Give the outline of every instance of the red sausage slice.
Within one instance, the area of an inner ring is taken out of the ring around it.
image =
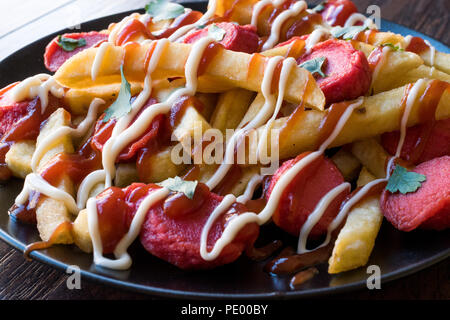
[[[218,206],[223,198],[209,191],[206,185],[198,184],[194,201],[198,193],[202,193],[199,205],[194,203],[195,211],[188,205],[189,199],[181,199],[181,204],[176,204],[172,212],[176,212],[175,216],[168,214],[167,202],[157,204],[149,210],[142,228],[140,237],[143,247],[152,254],[182,269],[208,269],[233,262],[239,257],[244,250],[253,244],[259,233],[259,226],[255,223],[245,225],[238,233],[232,242],[225,247],[217,258],[211,261],[205,261],[200,254],[200,239],[203,228],[214,208]],[[235,203],[228,211],[217,219],[213,224],[208,235],[207,248],[209,252],[223,233],[229,219],[235,216],[247,211],[244,205]],[[146,194],[144,185],[127,192],[127,200],[130,204],[139,202],[135,200]]]
[[[74,55],[81,51],[97,45],[101,42],[107,40],[108,36],[109,35],[94,31],[90,32],[64,34],[63,36],[68,38],[77,39],[84,38],[86,41],[86,45],[82,47],[77,48],[72,51],[66,51],[61,48],[57,43],[59,37],[55,37],[47,46],[44,55],[44,62],[47,69],[52,72],[56,72],[61,65],[67,60]]]
[[[251,25],[247,25],[241,26],[233,23],[227,22],[223,22],[221,23],[217,23],[216,26],[222,29],[226,32],[223,38],[219,43],[223,45],[226,49],[234,51],[249,53],[253,53],[258,51],[259,43],[259,38],[256,32],[256,28]],[[198,30],[186,36],[183,43],[193,43],[202,38],[207,36],[210,29],[212,25],[209,25],[203,29]]]
[[[326,21],[329,25],[334,26],[344,26],[346,21],[352,14],[358,12],[357,8],[353,2],[349,0],[327,0],[323,10],[320,12],[322,16],[324,21]]]
[[[166,121],[165,115],[161,114],[154,118],[150,125],[141,137],[127,146],[118,156],[117,161],[126,161],[135,157],[138,151],[154,140],[156,140],[160,135],[159,133],[163,131],[163,127]],[[110,137],[117,121],[113,118],[104,124],[102,115],[97,122],[91,144],[92,148],[96,150],[102,151],[104,145]],[[156,103],[156,99],[149,99],[149,100],[136,117],[136,118],[148,107]]]
[[[423,132],[427,130],[427,125],[418,125],[407,129],[404,143],[401,154],[401,158],[410,161],[410,157],[415,155],[416,151],[420,153],[416,160],[414,159],[415,164],[417,164],[436,158],[446,155],[450,155],[450,119],[443,120],[437,121],[436,122],[429,133],[426,143],[424,143],[423,150],[416,150],[416,146],[420,145],[423,138]],[[383,146],[391,155],[395,154],[399,139],[400,133],[397,131],[395,132],[386,133],[381,136],[381,141]]]
[[[404,194],[398,193],[393,194],[386,190],[382,193],[381,200],[381,207],[386,218],[391,222],[393,226],[402,231],[410,231],[419,227],[428,229],[443,230],[450,227],[450,156],[444,156],[423,163],[417,166],[414,171],[426,176],[426,180],[416,192]]]
[[[322,90],[326,98],[327,104],[355,99],[367,93],[371,85],[372,75],[367,59],[362,52],[354,49],[351,44],[345,41],[337,40],[327,40],[327,41],[319,43],[312,48],[311,52],[302,56],[298,61],[299,64],[317,58],[326,57],[322,70],[326,75],[326,77],[317,76],[317,83]]]
[[[277,209],[272,217],[275,224],[292,235],[298,236],[303,225],[309,216],[314,210],[321,199],[331,190],[344,182],[344,178],[332,161],[321,155],[319,158],[308,165],[302,170],[297,175],[284,191],[282,195]],[[346,191],[337,196],[311,231],[310,238],[316,238],[326,233],[329,225],[339,212],[340,206],[349,193]],[[286,171],[309,153],[303,153],[294,159],[284,162],[271,179],[265,199],[269,199],[271,193],[276,183]]]

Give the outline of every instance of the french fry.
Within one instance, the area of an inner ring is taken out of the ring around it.
[[[338,273],[354,269],[366,265],[374,246],[376,237],[380,229],[383,217],[379,202],[379,195],[368,197],[353,207],[349,213],[344,226],[340,231],[335,243],[332,254],[329,260],[329,265],[328,272],[332,274]],[[360,183],[369,182],[375,178],[368,171],[363,168],[359,179]]]
[[[234,129],[238,126],[249,107],[252,97],[253,99],[254,93],[244,89],[234,89],[220,94],[218,101],[210,122],[212,127],[220,130],[224,135],[227,129]]]
[[[175,164],[172,160],[172,155],[173,147],[168,147],[153,154],[146,160],[145,165],[145,171],[143,174],[146,176],[141,177],[145,183],[155,183],[163,181],[168,178],[176,176],[186,167],[182,164]]]
[[[63,201],[54,199],[43,195],[41,199],[37,205],[36,212],[37,227],[42,241],[48,241],[51,237],[56,229],[65,222],[71,222],[71,214]],[[47,122],[41,130],[37,140],[37,145],[56,130],[63,126],[69,126],[71,117],[69,113],[63,109],[58,109],[50,116]],[[73,147],[70,135],[62,135],[51,144],[49,144],[47,149],[40,160],[38,166],[38,172],[45,168],[46,163],[55,155],[62,152],[73,153]],[[68,223],[63,230],[59,230],[59,235],[54,244],[58,243],[69,244],[73,242],[72,229]],[[57,187],[73,195],[73,184],[67,176],[63,175],[60,183]]]
[[[70,108],[72,114],[79,115],[85,115],[93,99],[97,98],[101,98],[105,101],[104,108],[111,104],[117,98],[117,94],[120,88],[120,83],[114,83],[110,84],[101,86],[95,86],[87,88],[81,89],[70,89],[65,93],[64,97],[64,101]],[[130,83],[130,91],[132,95],[136,95],[138,93],[142,90],[142,85],[139,83]]]
[[[363,140],[353,143],[351,149],[352,154],[363,164],[364,168],[368,169],[377,178],[384,178],[386,175],[386,168],[385,168],[389,158],[389,156],[382,146],[378,142],[374,137],[369,139]]]
[[[122,187],[122,188],[127,186],[134,182],[138,181],[138,175],[135,163],[120,163],[117,165],[116,172],[114,182],[115,186]]]
[[[56,81],[67,88],[80,89],[96,86],[108,85],[112,83],[120,83],[120,67],[123,61],[125,76],[129,82],[142,82],[145,76],[144,63],[150,44],[146,44],[127,51],[127,56],[124,61],[125,48],[115,46],[110,47],[104,57],[99,74],[95,80],[91,79],[91,70],[94,59],[98,51],[98,47],[84,50],[68,60],[60,67],[55,75]],[[264,66],[269,58],[261,55],[257,56],[228,50],[220,49],[210,62],[204,74],[198,78],[198,92],[219,92],[238,87],[257,92],[261,91],[261,85],[264,75]],[[323,110],[325,103],[324,95],[309,72],[302,68],[298,67],[292,69],[287,84],[285,99],[293,103],[300,103],[303,99],[306,104],[315,109]],[[155,79],[165,79],[173,77],[184,77],[185,64],[192,46],[188,44],[176,43],[169,43],[163,52],[155,70],[151,76]],[[252,64],[251,70],[249,67],[251,60]]]
[[[406,87],[402,87],[368,97],[365,97],[362,106],[352,114],[338,136],[330,146],[331,147],[341,146],[356,141],[376,136],[386,132],[399,130],[400,120],[403,113],[401,102],[405,94]],[[319,112],[315,110],[305,111],[304,116],[295,118],[290,124],[289,134],[285,135],[281,131],[279,141],[280,159],[288,158],[308,150],[313,150],[318,138],[320,124],[326,115],[326,112]],[[450,118],[450,90],[446,90],[441,97],[435,116],[437,120]],[[419,103],[415,103],[409,116],[407,126],[414,126],[422,121],[419,115],[419,111],[420,107]],[[287,119],[285,116],[274,121],[273,129],[281,129],[286,125]],[[258,127],[259,136],[261,136],[263,129]],[[425,85],[419,93],[419,98],[425,89]],[[268,154],[270,154],[270,140],[269,138],[268,149]]]
[[[431,79],[435,79],[448,82],[450,83],[450,75],[435,68],[431,68],[425,65],[422,65],[418,67],[409,71],[405,74],[399,74],[397,78],[392,81],[391,87],[399,87],[407,84],[416,82],[417,80],[426,78]]]
[[[80,211],[78,215],[73,224],[73,235],[74,243],[83,251],[88,253],[92,253],[92,242],[89,231],[88,227],[88,223],[87,210],[85,209]]]
[[[332,156],[331,159],[335,164],[341,173],[346,181],[352,181],[356,178],[361,167],[361,164],[359,160],[349,152],[344,150],[345,149],[340,149],[337,153]]]
[[[6,153],[5,157],[5,161],[8,167],[16,178],[17,177],[24,179],[28,174],[32,172],[31,164],[31,160],[35,149],[35,141],[26,140],[17,142],[11,145],[10,150]]]

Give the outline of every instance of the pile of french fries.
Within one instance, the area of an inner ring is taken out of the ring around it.
[[[432,66],[430,51],[420,55],[399,50],[390,52],[373,84],[373,91],[364,98],[362,105],[351,116],[342,131],[332,144],[332,147],[349,146],[339,150],[332,158],[347,181],[357,181],[357,186],[362,186],[377,178],[386,177],[385,166],[388,155],[378,142],[378,136],[383,133],[398,130],[403,111],[401,106],[407,85],[425,78],[450,82],[450,54],[437,52]],[[99,48],[90,48],[79,53],[67,61],[55,74],[55,80],[66,89],[65,102],[70,108],[70,113],[61,108],[54,112],[42,128],[37,141],[21,141],[13,144],[6,156],[6,162],[15,176],[22,178],[32,172],[31,159],[36,148],[52,131],[64,126],[72,126],[80,122],[94,98],[102,98],[105,102],[104,109],[116,98],[121,84],[120,69],[123,62],[124,73],[131,86],[133,96],[142,90],[145,75],[144,62],[150,43],[145,43],[129,51],[124,62],[125,48],[118,46],[111,46],[105,55],[98,75],[93,81],[90,70]],[[199,79],[196,97],[202,101],[205,108],[199,112],[192,104],[188,107],[174,130],[174,135],[181,144],[192,139],[195,126],[201,126],[202,132],[214,128],[224,133],[228,129],[235,129],[252,119],[263,108],[264,100],[261,91],[261,84],[264,74],[264,65],[269,57],[285,55],[290,44],[261,52],[262,56],[250,78],[248,67],[252,55],[223,49],[217,54]],[[295,104],[304,103],[307,108],[306,115],[290,122],[290,130],[278,141],[280,160],[294,157],[305,151],[313,150],[317,142],[320,124],[327,113],[324,96],[311,74],[303,68],[297,67],[290,74],[285,96],[287,102]],[[353,207],[337,238],[329,264],[329,273],[338,273],[364,266],[368,261],[383,219],[378,196],[371,196]],[[63,231],[53,243],[66,244],[74,243],[85,252],[92,252],[92,244],[88,230],[86,210],[82,210],[76,215],[71,214],[62,201],[42,196],[36,208],[37,227],[43,241],[49,240],[56,228],[64,222],[74,222]],[[175,89],[185,84],[184,75],[185,62],[193,45],[171,42],[165,49],[152,77],[153,84],[152,95],[161,101]],[[192,165],[174,164],[171,159],[172,145],[155,153],[148,162],[148,174],[143,182],[159,182],[173,176],[182,176],[192,169]],[[69,135],[63,135],[48,147],[35,170],[38,174],[57,153],[73,153],[85,139],[74,139]],[[352,41],[352,45],[367,56],[378,46],[388,43],[400,46],[405,42],[402,36],[388,32],[378,32],[371,43]],[[122,187],[139,180],[135,163],[117,164],[115,184]],[[251,22],[252,8],[257,0],[241,0],[234,9],[230,19],[240,24],[247,24]],[[258,165],[245,164],[240,166],[244,173],[239,181],[233,188],[232,193],[237,196],[241,195],[252,176],[261,169]],[[440,100],[435,119],[450,119],[450,94],[447,90]],[[206,182],[217,169],[217,165],[200,164],[199,169],[199,181]],[[66,176],[57,187],[75,196],[77,192],[75,184]],[[215,13],[220,16],[232,7],[235,0],[219,0]],[[408,127],[421,123],[417,102],[408,120]],[[149,28],[154,32],[167,27],[173,20],[149,23]],[[289,118],[289,114],[275,120],[271,126],[275,129],[283,129]],[[258,34],[267,35],[271,32],[262,16],[258,24]],[[105,187],[101,183],[93,189],[91,196],[97,194]],[[262,126],[257,129],[259,140],[265,132]],[[254,146],[248,146],[248,153],[256,152]],[[138,42],[146,40],[140,36],[132,40]],[[267,149],[271,150],[269,137]],[[167,80],[178,77],[174,82]]]

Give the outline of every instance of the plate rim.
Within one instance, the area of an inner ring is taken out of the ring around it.
[[[363,280],[333,287],[327,287],[312,289],[285,291],[274,291],[270,293],[255,293],[251,294],[229,293],[214,293],[203,291],[197,291],[193,292],[184,290],[168,289],[134,283],[106,276],[92,271],[80,270],[81,276],[100,284],[106,285],[110,285],[117,288],[149,295],[151,294],[162,297],[171,298],[208,299],[280,299],[307,298],[321,296],[328,294],[337,294],[352,291],[363,288],[367,282]],[[397,279],[405,277],[425,269],[450,257],[450,247],[446,251],[442,251],[418,263],[387,273],[381,275],[381,282],[387,283]],[[408,33],[418,35],[430,41],[433,45],[437,45],[450,53],[450,48],[444,43],[437,40],[432,37],[410,28],[386,19],[381,19],[382,25],[386,22],[397,29],[400,34]],[[48,265],[64,272],[70,265],[46,255],[41,251],[33,251],[29,256],[35,260]],[[17,54],[26,51],[28,47],[32,46],[52,38],[59,34],[74,31],[66,28],[42,37],[28,44],[12,53],[0,60],[0,64],[8,63],[8,60]],[[0,239],[17,250],[23,252],[25,248],[25,244],[15,238],[4,229],[0,228]],[[134,12],[142,11],[142,9],[129,10],[97,18],[82,22],[82,24],[94,23],[99,20],[125,16]],[[178,2],[183,4],[188,7],[191,5],[198,5],[207,1],[193,1],[183,0]]]

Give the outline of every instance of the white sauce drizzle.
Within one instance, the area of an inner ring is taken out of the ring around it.
[[[255,174],[250,180],[248,183],[246,188],[244,192],[241,196],[237,197],[236,202],[238,202],[244,204],[250,200],[251,200],[256,188],[261,184],[263,178],[261,175]]]
[[[85,135],[95,122],[97,118],[98,111],[98,107],[105,103],[102,99],[96,98],[91,102],[88,113],[84,120],[79,124],[77,128],[73,128],[66,126],[61,127],[56,130],[50,134],[43,140],[38,143],[32,157],[31,163],[31,167],[34,172],[36,172],[40,161],[42,157],[45,153],[60,137],[65,135],[69,135],[73,137],[79,138]]]
[[[320,28],[315,29],[308,37],[305,42],[305,47],[306,51],[305,54],[310,54],[311,50],[316,44],[320,42],[321,38],[324,36],[328,36],[330,33],[330,31],[322,27],[318,27]]]
[[[28,99],[34,98],[38,96],[40,100],[41,104],[41,113],[44,113],[48,104],[48,95],[50,91],[52,95],[58,98],[62,98],[64,95],[64,88],[57,83],[51,75],[45,74],[38,74],[22,81],[9,91],[8,95],[13,101],[18,102]]]
[[[372,20],[373,19],[368,18],[364,15],[360,13],[353,13],[346,21],[344,25],[344,27],[350,27],[355,25],[356,23],[361,22],[365,25],[366,25],[371,29],[377,29],[377,27]]]
[[[97,77],[101,67],[102,62],[107,51],[113,45],[109,42],[103,42],[98,48],[97,52],[92,65],[91,72],[91,79],[95,81]]]
[[[379,73],[381,69],[385,65],[387,58],[388,54],[391,52],[391,48],[388,46],[384,46],[381,52],[381,55],[373,72],[372,77],[371,89],[369,91],[370,93],[374,84],[378,77]],[[376,51],[372,51],[372,53],[374,52]]]
[[[150,96],[151,92],[151,74],[156,67],[164,50],[170,41],[167,39],[158,40],[155,49],[150,59],[144,84],[144,88],[133,103],[131,112],[118,120],[110,138],[104,146],[102,156],[103,170],[98,170],[92,173],[81,183],[78,195],[78,205],[82,205],[88,197],[87,192],[104,178],[106,188],[111,186],[115,170],[114,162],[121,150],[132,141],[141,136],[156,115],[168,112],[176,100],[183,95],[194,95],[197,88],[197,71],[204,51],[209,44],[214,41],[211,37],[199,39],[192,47],[185,66],[186,87],[173,92],[166,101],[155,104],[143,111],[135,121],[130,125],[131,121],[143,106]],[[162,188],[147,195],[140,205],[133,219],[129,230],[116,247],[114,253],[116,260],[104,258],[102,254],[103,249],[98,227],[97,206],[95,197],[87,199],[88,224],[94,251],[94,263],[113,269],[128,269],[131,264],[131,259],[127,252],[129,246],[138,235],[147,212],[155,203],[167,197],[170,191],[166,188]]]

